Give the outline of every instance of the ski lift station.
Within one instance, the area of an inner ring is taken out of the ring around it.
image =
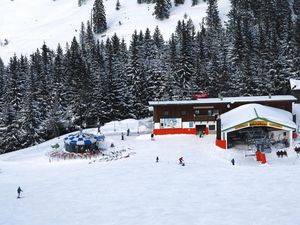
[[[257,149],[263,151],[268,151],[268,146],[273,145],[280,145],[287,147],[291,145],[293,138],[293,133],[297,128],[295,122],[297,116],[292,114],[292,106],[297,100],[293,95],[272,95],[267,96],[226,97],[222,98],[201,98],[193,100],[171,101],[152,101],[148,103],[153,111],[154,135],[177,134],[192,134],[201,136],[203,135],[216,134],[216,145],[224,149],[235,147],[240,145],[245,147],[253,146]]]

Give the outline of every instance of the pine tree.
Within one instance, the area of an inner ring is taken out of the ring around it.
[[[164,40],[162,35],[158,26],[156,26],[153,36],[153,38],[154,42],[158,49],[162,49],[162,48],[164,44]]]
[[[198,5],[199,1],[200,0],[192,0],[192,6]]]
[[[6,80],[5,75],[5,69],[4,64],[1,58],[0,59],[0,113],[1,115],[1,111],[3,102],[4,99],[3,99],[5,92],[5,85],[6,81],[4,80]]]
[[[207,1],[208,5],[207,13],[206,22],[208,29],[215,30],[220,30],[221,26],[221,21],[219,17],[218,7],[217,4],[217,0],[209,0]]]
[[[91,89],[91,82],[89,74],[87,70],[86,65],[82,56],[80,48],[76,38],[74,37],[71,44],[70,48],[67,52],[65,59],[66,69],[65,73],[66,79],[66,88],[65,92],[67,100],[72,108],[72,110],[75,115],[76,120],[74,122],[78,125],[82,126],[86,121],[86,114],[88,113],[89,107],[88,103],[90,102],[90,97],[89,92]]]
[[[175,4],[175,6],[177,6],[181,4],[184,4],[184,0],[174,0]]]
[[[107,27],[105,11],[103,3],[103,0],[95,0],[93,7],[93,16],[92,14],[93,22],[93,29],[96,34],[102,33],[106,31]]]
[[[4,140],[1,140],[1,145],[4,151],[12,151],[17,149],[21,147],[22,143],[20,139],[21,135],[20,136],[21,131],[19,128],[21,124],[22,118],[21,110],[24,105],[24,95],[23,88],[24,78],[20,76],[20,65],[19,61],[16,56],[15,56],[10,59],[7,70],[7,85],[6,92],[4,98],[3,116],[4,116],[3,121],[5,136]]]
[[[117,0],[116,5],[116,10],[119,10],[121,6],[119,0]]]
[[[164,19],[169,18],[170,12],[171,4],[170,0],[156,0],[156,2],[154,14],[155,15],[157,19],[163,20]]]
[[[146,107],[143,103],[144,99],[144,89],[143,85],[144,83],[142,67],[141,63],[141,59],[139,56],[140,53],[139,48],[140,48],[139,41],[139,34],[138,36],[136,29],[134,33],[132,36],[132,38],[129,50],[129,61],[127,65],[126,72],[127,75],[130,80],[130,84],[129,87],[132,91],[133,103],[133,112],[137,118],[144,116],[148,113],[146,111]]]

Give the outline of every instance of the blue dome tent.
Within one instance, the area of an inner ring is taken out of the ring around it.
[[[83,133],[81,129],[79,133],[71,134],[65,138],[64,139],[65,146],[65,150],[69,152],[82,153],[87,151],[88,150],[92,151],[99,150],[97,145],[99,141],[104,141],[104,135],[96,135],[88,133]]]

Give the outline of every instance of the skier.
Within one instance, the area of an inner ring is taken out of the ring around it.
[[[154,139],[154,135],[155,134],[151,133],[151,138],[152,142]]]
[[[20,189],[20,185],[17,190],[18,196],[17,198],[21,198],[20,197],[21,192],[23,192],[21,188]]]
[[[122,131],[121,136],[121,140],[124,140],[124,135]]]
[[[130,133],[130,129],[128,127],[127,131],[127,135],[128,137]]]
[[[181,164],[182,166],[183,162],[183,157],[180,157],[179,160],[179,164]]]
[[[235,161],[233,157],[231,161],[232,165],[235,165]]]
[[[159,157],[157,155],[156,157],[156,161],[158,164],[159,160]]]

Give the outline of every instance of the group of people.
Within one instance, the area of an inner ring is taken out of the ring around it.
[[[122,131],[121,136],[121,140],[124,140],[124,133]],[[130,134],[130,129],[128,127],[127,132],[127,136],[131,135]]]
[[[283,156],[286,156],[287,158],[287,151],[285,150],[281,151],[277,151],[276,154],[278,157],[279,158],[283,158]]]
[[[180,157],[179,160],[179,164],[183,166],[185,166],[185,163],[183,157]],[[159,157],[157,155],[156,157],[156,163],[160,162],[159,161]]]
[[[294,149],[297,154],[299,154],[300,152],[300,147],[298,146],[297,145]]]
[[[185,163],[183,157],[181,157],[177,160],[179,160],[179,164],[183,166],[185,166]],[[231,160],[232,165],[235,165],[235,160],[233,157]],[[159,160],[159,158],[157,155],[156,157],[156,161],[158,164]]]

